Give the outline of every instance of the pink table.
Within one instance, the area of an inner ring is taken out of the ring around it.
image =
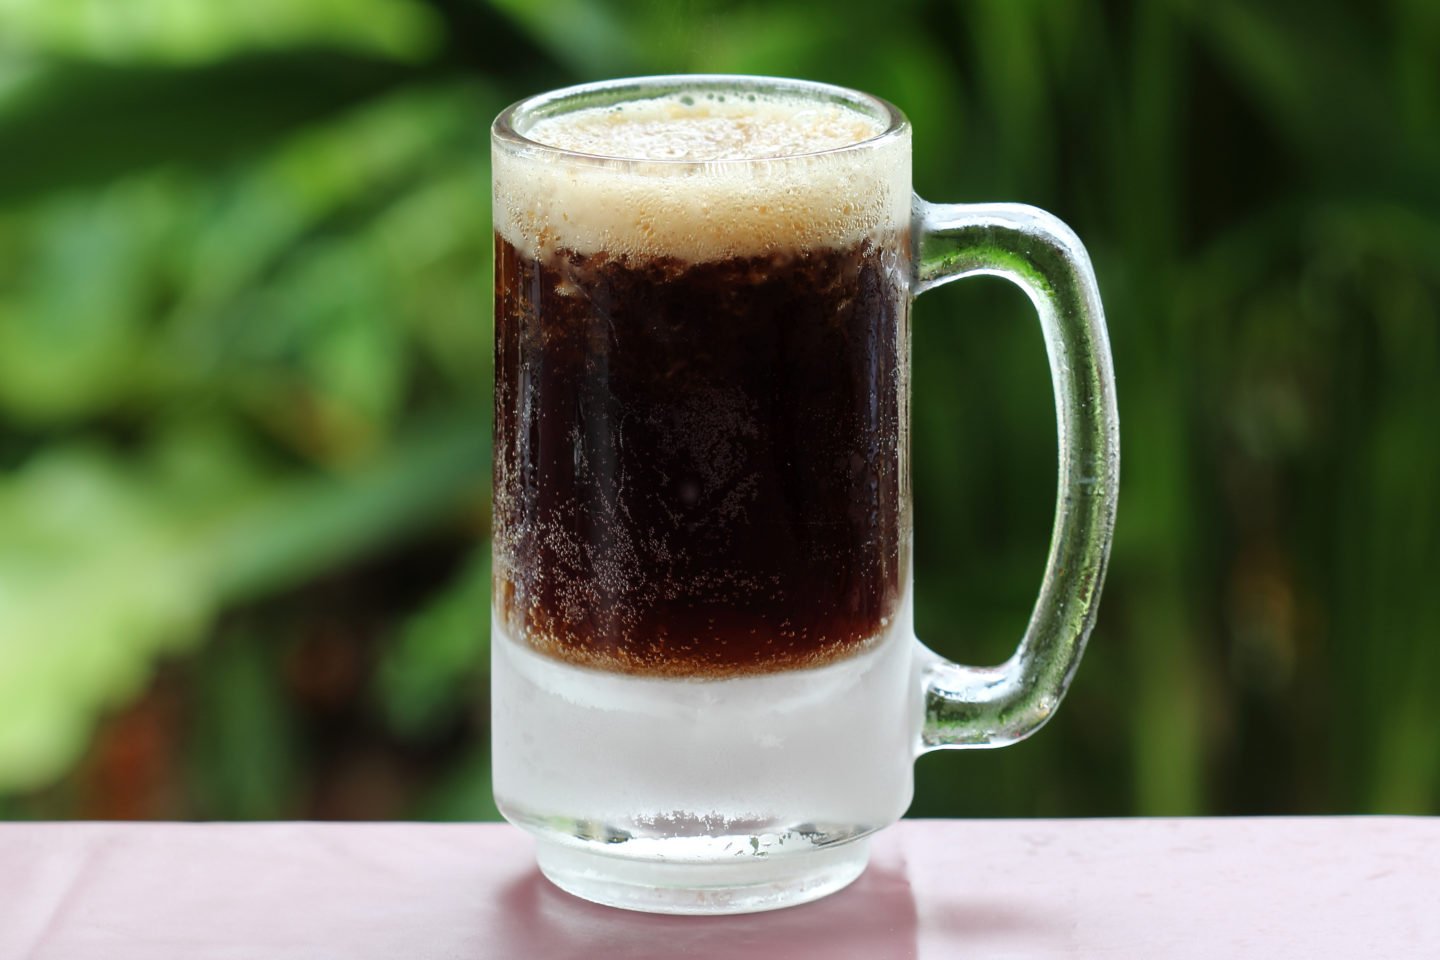
[[[33,960],[376,958],[419,960],[446,958],[670,958],[763,957],[886,960],[904,958],[1412,958],[1440,959],[1440,820],[1412,818],[1348,819],[905,822],[877,837],[871,868],[853,887],[824,901],[784,911],[734,918],[676,918],[630,914],[580,902],[551,887],[532,867],[530,840],[503,825],[138,825],[100,824],[0,825],[0,957]]]

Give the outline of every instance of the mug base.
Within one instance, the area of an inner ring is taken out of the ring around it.
[[[542,873],[555,885],[577,897],[606,906],[653,913],[687,915],[717,915],[762,912],[810,902],[840,890],[861,876],[870,857],[867,837],[796,855],[772,857],[743,857],[732,863],[645,860],[614,856],[537,837],[537,863]]]

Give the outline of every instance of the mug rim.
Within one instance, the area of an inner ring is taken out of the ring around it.
[[[515,152],[606,165],[653,165],[677,171],[796,160],[878,149],[906,135],[911,124],[900,109],[883,98],[847,87],[812,80],[744,74],[665,74],[612,79],[573,85],[537,94],[512,103],[497,116],[491,127],[492,145]],[[643,158],[589,153],[560,147],[528,137],[526,122],[588,107],[603,106],[691,91],[720,91],[742,95],[756,93],[797,95],[815,102],[845,105],[884,123],[884,128],[873,136],[837,147],[765,157],[700,160]]]

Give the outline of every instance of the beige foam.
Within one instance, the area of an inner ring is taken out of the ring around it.
[[[589,157],[497,144],[493,159],[494,215],[497,232],[527,255],[546,256],[558,250],[703,261],[792,249],[844,246],[872,234],[903,229],[911,214],[909,129],[852,150],[837,150],[878,137],[885,129],[878,121],[846,106],[780,99],[696,98],[669,97],[577,111],[539,121],[525,133],[530,139]]]
[[[634,160],[704,161],[745,160],[787,157],[845,147],[880,135],[885,124],[852,108],[838,104],[768,98],[669,95],[605,107],[580,110],[540,119],[526,133],[529,139],[570,151]]]

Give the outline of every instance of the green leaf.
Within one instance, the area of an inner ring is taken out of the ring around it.
[[[14,203],[48,191],[94,184],[147,167],[200,168],[247,155],[302,127],[428,74],[424,68],[378,58],[319,49],[250,55],[199,68],[121,67],[69,62],[49,62],[0,105],[0,204]]]
[[[193,668],[195,679],[193,719],[185,739],[192,756],[189,765],[189,782],[199,814],[208,819],[278,819],[294,815],[295,785],[302,768],[297,723],[284,688],[278,646],[256,630],[228,630],[198,656]]]
[[[485,132],[472,118],[498,110],[500,96],[470,81],[407,88],[294,135],[262,157],[213,176],[134,175],[99,191],[62,194],[0,216],[0,412],[30,427],[52,427],[125,412],[138,416],[158,404],[216,402],[241,408],[308,459],[331,463],[357,460],[385,441],[416,378],[416,346],[453,371],[451,393],[474,393],[489,362],[489,329],[468,306],[488,300],[489,227],[487,170],[473,159],[486,149]]]
[[[491,5],[510,18],[559,61],[572,71],[583,76],[603,76],[609,74],[631,72],[647,58],[640,37],[610,5],[582,0],[552,0],[539,4],[531,0],[491,0]]]
[[[457,764],[451,767],[447,773],[420,801],[413,815],[418,819],[437,821],[498,821],[502,819],[494,799],[488,750],[478,749],[472,751]]]
[[[8,0],[0,4],[0,34],[11,48],[33,55],[66,57],[114,63],[156,62],[187,63],[218,59],[244,51],[310,44],[325,44],[399,57],[418,57],[428,51],[436,41],[437,23],[424,4],[407,0],[247,0],[243,3],[217,3],[204,0],[83,0]]]
[[[0,646],[0,792],[42,785],[64,770],[85,745],[95,713],[105,705],[130,698],[142,688],[153,659],[193,637],[213,610],[217,599],[208,565],[196,562],[175,523],[164,516],[161,504],[148,495],[140,480],[95,450],[57,449],[34,462],[0,489]]]
[[[1437,108],[1440,74],[1435,68],[1440,49],[1435,31],[1424,34],[1421,17],[1412,17],[1418,32],[1406,38],[1412,60],[1428,61],[1428,75],[1395,71],[1388,67],[1395,51],[1378,20],[1357,23],[1352,15],[1321,5],[1291,3],[1287,11],[1231,0],[1197,5],[1192,18],[1202,37],[1208,37],[1217,58],[1233,72],[1276,129],[1287,135],[1312,178],[1318,173],[1347,190],[1424,199],[1432,210],[1440,209],[1440,192],[1434,172],[1440,165],[1440,118]],[[1409,25],[1403,19],[1390,29],[1404,32]]]
[[[482,685],[488,668],[491,576],[489,543],[477,549],[454,581],[438,593],[426,607],[403,626],[396,641],[386,652],[377,677],[380,699],[392,729],[407,737],[423,737],[462,714]]]
[[[303,581],[453,513],[485,487],[488,467],[486,416],[461,411],[443,421],[414,427],[384,456],[349,474],[332,477],[266,473],[226,459],[217,449],[191,447],[127,465],[96,449],[55,447],[0,483],[0,736],[0,793],[38,787],[58,777],[80,755],[99,712],[134,695],[145,685],[157,657],[194,643],[222,607]]]

